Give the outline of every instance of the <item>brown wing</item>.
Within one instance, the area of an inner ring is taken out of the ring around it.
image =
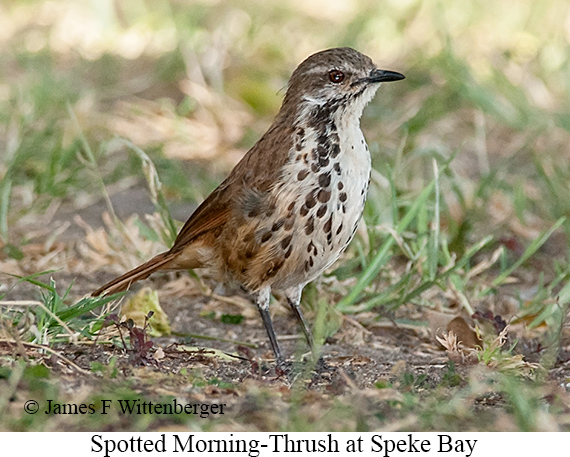
[[[181,253],[199,238],[207,234],[216,237],[220,236],[221,230],[233,216],[233,224],[230,230],[240,223],[240,219],[247,213],[252,214],[258,212],[267,204],[270,187],[279,179],[283,164],[287,161],[292,143],[292,129],[281,127],[287,123],[276,123],[255,145],[234,168],[226,180],[210,194],[189,218],[179,233],[172,248],[134,269],[111,281],[94,292],[94,296],[114,293],[127,289],[132,283],[145,278],[155,271],[162,269],[179,268],[195,268],[201,265],[198,258],[194,256],[185,256],[183,263],[176,263]]]
[[[114,279],[93,292],[91,296],[110,295],[128,289],[134,282],[144,279],[157,270],[175,268],[195,268],[201,266],[199,262],[193,264],[186,258],[181,266],[176,264],[176,260],[181,252],[190,245],[197,237],[225,224],[229,214],[228,200],[224,198],[226,194],[224,183],[210,194],[192,215],[179,233],[172,248],[154,257],[150,260]]]
[[[94,296],[118,292],[127,289],[134,282],[145,278],[155,271],[162,269],[181,268],[195,268],[201,265],[199,257],[188,254],[187,248],[199,238],[207,245],[213,241],[202,236],[209,234],[215,240],[219,237],[224,238],[233,237],[232,230],[239,226],[245,216],[254,217],[254,214],[260,214],[265,205],[271,204],[270,192],[273,185],[279,181],[283,166],[290,158],[293,142],[295,109],[286,109],[285,103],[273,124],[263,137],[255,144],[235,167],[225,181],[211,193],[190,217],[180,231],[171,249],[113,280],[94,292]],[[229,221],[234,221],[229,226],[229,231],[224,235],[223,229]],[[183,263],[175,263],[180,257],[184,257]]]

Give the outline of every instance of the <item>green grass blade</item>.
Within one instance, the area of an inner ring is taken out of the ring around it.
[[[31,275],[25,276],[21,276],[13,274],[8,275],[19,279],[18,283],[27,282],[31,284],[35,285],[50,292],[55,292],[55,288],[51,285],[35,279],[37,277],[49,274],[60,271],[61,270],[49,270],[40,272]]]
[[[81,316],[107,303],[117,299],[126,294],[122,291],[121,293],[108,296],[98,297],[88,297],[84,298],[75,304],[59,311],[56,314],[58,318],[65,322],[69,322],[71,320]]]
[[[434,279],[423,282],[413,289],[408,292],[400,299],[394,308],[411,301],[423,292],[433,286],[439,285],[448,278],[455,272],[465,267],[475,254],[479,252],[493,241],[493,236],[488,236],[483,239],[467,250],[463,257],[451,267],[439,273]],[[356,312],[367,311],[375,307],[389,302],[394,299],[388,296],[396,290],[401,289],[402,284],[410,281],[403,278],[395,285],[390,287],[381,294],[353,307],[349,307],[343,312]]]
[[[384,242],[376,255],[363,273],[355,286],[348,295],[337,304],[337,308],[342,312],[349,309],[352,304],[358,299],[365,288],[369,285],[389,259],[392,246],[395,242],[394,236],[390,236]],[[429,183],[411,206],[406,214],[399,223],[396,228],[396,234],[400,235],[416,217],[427,201],[433,190],[436,184],[435,180]]]

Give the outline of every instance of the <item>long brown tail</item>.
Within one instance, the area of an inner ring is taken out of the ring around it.
[[[152,273],[162,268],[176,257],[176,255],[169,251],[159,254],[148,261],[116,278],[98,289],[91,294],[92,296],[109,295],[123,291],[129,288],[132,283],[147,278]]]

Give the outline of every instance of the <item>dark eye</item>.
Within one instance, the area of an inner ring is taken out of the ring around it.
[[[345,76],[343,72],[339,70],[333,70],[329,72],[329,78],[331,82],[336,83],[341,83],[344,79]]]

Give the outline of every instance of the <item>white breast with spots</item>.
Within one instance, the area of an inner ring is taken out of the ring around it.
[[[364,208],[371,167],[370,155],[357,119],[343,118],[342,113],[337,113],[326,134],[327,141],[323,141],[324,136],[315,129],[308,127],[303,127],[304,135],[303,148],[292,148],[291,161],[284,168],[284,176],[279,187],[274,190],[278,201],[295,201],[295,218],[293,230],[293,252],[288,258],[280,274],[276,275],[273,287],[282,289],[298,284],[310,282],[336,261],[353,237]],[[319,148],[324,142],[328,147]],[[284,217],[283,213],[275,217]],[[275,249],[280,249],[276,242]]]
[[[343,119],[338,120],[341,153],[339,155],[340,174],[332,173],[336,180],[338,192],[335,209],[338,214],[343,216],[334,222],[333,233],[335,233],[341,223],[343,224],[342,233],[337,242],[338,256],[344,251],[354,235],[363,212],[366,200],[371,170],[371,160],[369,150],[358,122],[351,122],[342,127]],[[347,197],[346,202],[341,202],[340,194],[344,191]],[[343,183],[342,191],[338,190],[339,183]],[[333,264],[333,259],[325,268]]]

